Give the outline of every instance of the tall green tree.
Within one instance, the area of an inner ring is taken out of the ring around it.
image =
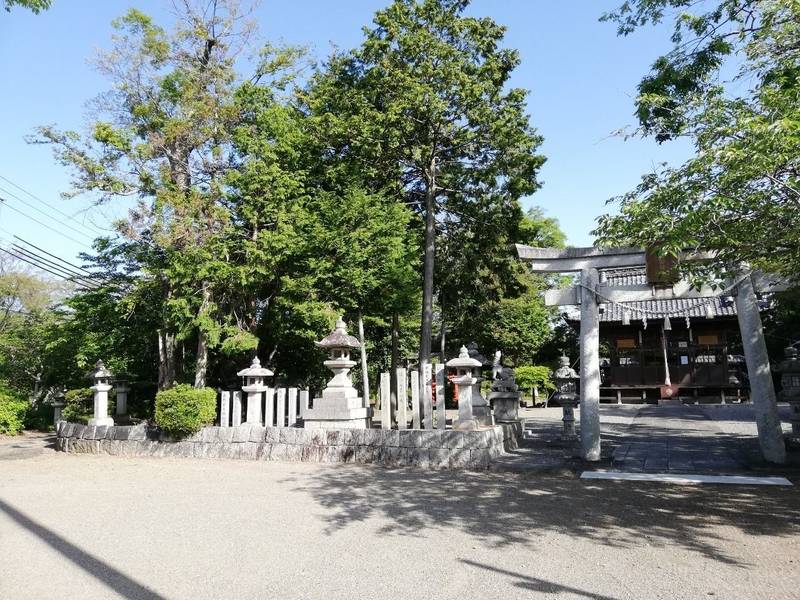
[[[150,251],[143,253],[142,276],[158,281],[162,295],[163,321],[158,330],[160,388],[173,384],[181,370],[179,345],[194,340],[194,385],[204,387],[212,348],[222,346],[227,338],[252,346],[252,339],[240,335],[238,306],[227,306],[229,283],[236,278],[229,266],[231,239],[236,237],[236,214],[229,200],[229,172],[236,167],[234,134],[246,118],[235,93],[242,81],[236,71],[236,60],[244,49],[249,49],[253,29],[236,0],[214,0],[200,3],[182,3],[176,27],[168,32],[135,8],[114,23],[115,32],[110,49],[101,53],[96,67],[111,81],[112,90],[98,99],[90,138],[48,127],[40,128],[40,140],[54,144],[58,159],[73,170],[73,193],[95,193],[100,203],[124,196],[138,197],[138,205],[117,228],[124,237],[147,246]],[[266,47],[253,72],[252,82],[274,73],[276,66],[291,62],[294,52]]]
[[[742,261],[795,278],[800,260],[800,222],[797,209],[800,198],[800,44],[800,3],[795,0],[719,0],[705,4],[684,0],[640,0],[625,3],[604,18],[616,22],[623,36],[643,26],[671,18],[674,22],[673,49],[655,62],[651,71],[641,82],[635,108],[640,124],[639,133],[665,143],[676,138],[690,139],[697,154],[680,166],[662,168],[643,177],[639,186],[619,198],[619,214],[602,217],[596,232],[602,243],[656,246],[661,252],[674,255],[688,247],[715,251],[714,270],[723,270]]]
[[[324,73],[314,81],[307,102],[309,111],[325,126],[325,155],[334,166],[333,176],[352,177],[356,171],[367,186],[416,208],[423,231],[422,303],[419,354],[419,369],[429,363],[432,338],[437,229],[445,214],[458,220],[458,214],[519,215],[518,199],[538,189],[536,174],[544,159],[535,152],[541,141],[526,115],[526,91],[508,86],[509,77],[519,62],[518,52],[501,47],[505,29],[490,19],[464,16],[467,0],[395,0],[388,8],[378,11],[361,47],[351,52],[333,56]]]

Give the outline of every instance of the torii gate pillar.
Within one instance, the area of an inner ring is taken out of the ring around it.
[[[595,290],[599,279],[598,270],[594,268],[581,270],[581,298],[580,313],[581,317],[580,340],[580,432],[582,458],[587,461],[600,461],[600,423],[599,412],[600,390],[599,339],[599,308],[595,296],[590,290]]]
[[[753,403],[760,447],[766,461],[783,465],[786,461],[786,451],[770,366],[759,310],[757,298],[752,280],[752,276],[748,274],[737,284],[738,292],[735,300],[751,391],[750,395]]]

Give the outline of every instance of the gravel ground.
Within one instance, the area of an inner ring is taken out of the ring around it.
[[[800,584],[800,493],[797,488],[682,486],[620,482],[582,482],[572,477],[548,477],[514,473],[465,473],[392,470],[344,465],[143,459],[60,454],[47,450],[27,458],[0,462],[0,599],[75,597],[87,600],[98,598],[385,598],[547,598],[570,599],[796,598]]]

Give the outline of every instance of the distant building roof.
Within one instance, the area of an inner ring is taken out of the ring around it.
[[[629,308],[631,321],[640,320],[645,315],[635,309],[647,311],[647,319],[654,319],[668,315],[673,319],[677,319],[685,317],[708,317],[706,306],[710,306],[713,317],[729,317],[736,316],[735,303],[731,297],[726,295],[704,299],[694,298],[662,299],[620,304],[601,304],[605,310],[600,314],[600,322],[622,322],[625,308]],[[600,282],[606,285],[621,287],[627,287],[647,284],[645,267],[607,269],[600,271]],[[579,310],[567,315],[568,320],[579,320]]]

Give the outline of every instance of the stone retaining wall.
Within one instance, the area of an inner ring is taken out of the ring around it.
[[[207,427],[193,435],[177,440],[148,426],[89,426],[61,421],[57,427],[56,449],[63,452],[119,455],[129,457],[141,456],[233,459],[375,464],[387,466],[414,466],[430,468],[487,469],[490,461],[503,453],[505,447],[516,447],[517,427],[505,425],[479,431],[431,430],[330,430],[268,427],[245,425],[234,427]]]

